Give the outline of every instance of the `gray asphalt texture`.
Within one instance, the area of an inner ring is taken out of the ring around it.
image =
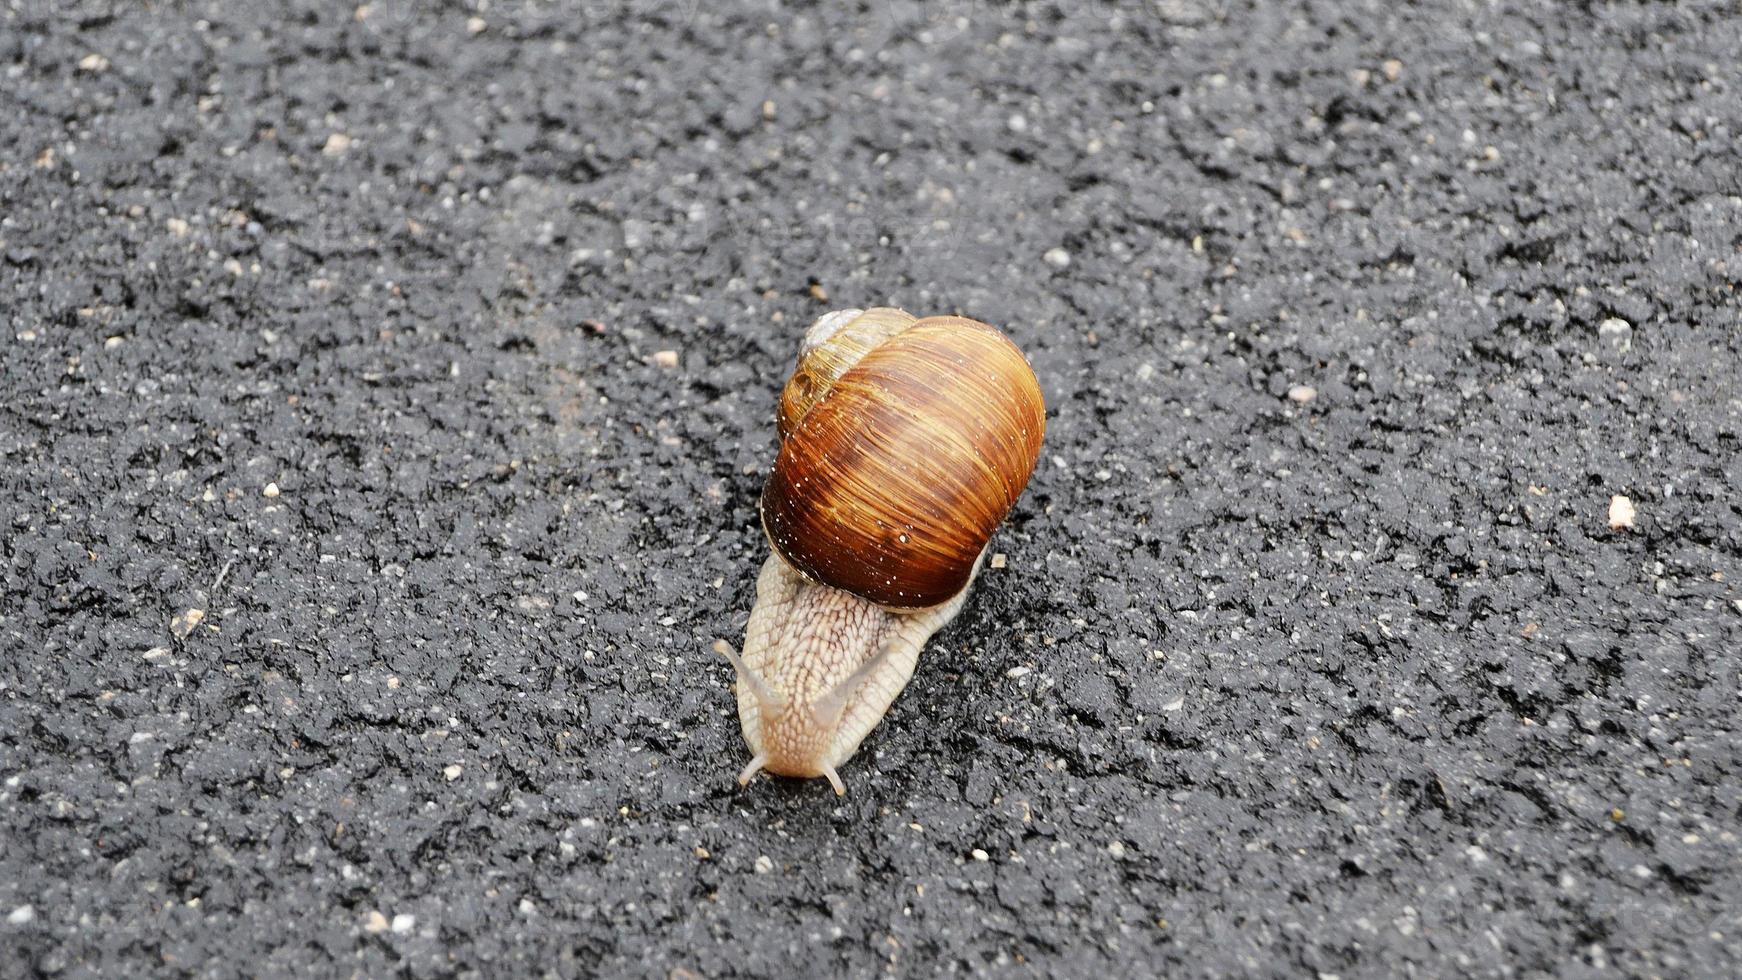
[[[0,976],[796,976],[800,975],[1725,976],[1742,960],[1742,503],[1742,89],[1742,22],[1730,4],[1075,3],[698,3],[48,4],[0,3],[0,529]],[[844,775],[844,800],[819,781],[732,781],[746,759],[717,638],[739,643],[765,547],[754,505],[774,457],[774,402],[803,326],[826,309],[877,303],[998,323],[1030,354],[1050,404],[1043,463],[993,548],[1004,554]],[[1615,494],[1637,505],[1634,528],[1609,527]]]

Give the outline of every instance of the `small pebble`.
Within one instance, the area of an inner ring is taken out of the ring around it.
[[[363,927],[367,933],[376,934],[386,931],[390,925],[388,920],[379,910],[371,910],[365,918]]]
[[[263,497],[272,498],[277,498],[280,494],[280,489],[275,482],[270,482],[262,490]]]
[[[1631,529],[1635,526],[1636,510],[1634,504],[1626,495],[1614,495],[1611,499],[1608,512],[1609,527],[1613,530],[1620,530]]]
[[[414,916],[408,913],[402,913],[394,916],[391,922],[391,931],[397,934],[401,934],[409,932],[415,927],[416,921]]]
[[[653,355],[653,361],[659,367],[667,369],[676,369],[680,363],[678,351],[674,350],[660,350]]]
[[[79,68],[84,71],[94,73],[102,72],[108,69],[110,62],[106,57],[98,53],[92,53],[86,55],[79,63]]]
[[[482,17],[470,17],[466,22],[466,29],[469,34],[476,35],[485,31],[487,27],[487,23]]]
[[[765,100],[761,106],[761,113],[763,120],[773,122],[777,116],[777,104],[772,100]]]
[[[322,149],[323,154],[330,157],[337,157],[347,152],[352,143],[352,139],[348,135],[336,132],[329,135]]]
[[[1599,323],[1598,332],[1600,338],[1616,349],[1624,352],[1630,350],[1631,346],[1632,326],[1627,320],[1619,318],[1608,318]]]
[[[451,764],[443,769],[443,773],[447,781],[453,781],[460,777],[463,773],[463,766],[456,764]]]
[[[26,904],[13,909],[7,916],[7,922],[12,925],[22,925],[30,923],[35,917],[35,911],[32,905]]]
[[[1069,253],[1061,247],[1054,247],[1043,254],[1043,261],[1057,269],[1063,269],[1069,266],[1071,259]]]
[[[1007,563],[1007,556],[1003,553],[995,553],[991,559],[991,567],[995,569],[1002,569],[1006,567]]]
[[[827,290],[820,283],[812,283],[809,287],[809,295],[814,299],[820,302],[826,302],[829,297]]]
[[[984,849],[976,848],[971,851],[971,855],[976,861],[983,862],[989,861],[989,855]]]
[[[205,615],[205,610],[196,608],[189,608],[174,617],[170,624],[171,631],[176,637],[185,639],[201,622]]]
[[[1028,128],[1028,123],[1024,116],[1019,114],[1012,114],[1007,120],[1007,128],[1014,133],[1024,133]]]
[[[190,228],[188,221],[178,218],[168,218],[165,223],[166,229],[173,235],[177,237],[184,237],[189,234]]]
[[[772,872],[774,868],[772,860],[765,855],[757,857],[755,864],[755,872],[758,874],[768,874]]]
[[[1381,69],[1383,74],[1387,81],[1393,82],[1397,81],[1400,76],[1403,66],[1401,61],[1397,59],[1389,59],[1382,63]]]
[[[1316,398],[1317,393],[1315,388],[1305,385],[1295,385],[1288,390],[1287,396],[1290,400],[1299,404],[1308,404]]]

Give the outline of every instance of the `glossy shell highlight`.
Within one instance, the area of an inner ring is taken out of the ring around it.
[[[782,398],[782,447],[760,503],[764,528],[775,550],[805,577],[896,609],[923,608],[947,601],[966,587],[981,551],[1023,491],[1037,461],[1045,425],[1044,400],[1034,373],[1017,347],[994,327],[962,317],[931,317],[915,321],[874,345],[822,387],[802,367],[790,384],[806,385],[803,399]],[[788,419],[788,401],[808,407]]]

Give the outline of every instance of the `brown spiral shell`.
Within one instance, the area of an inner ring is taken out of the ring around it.
[[[1019,349],[996,328],[967,318],[944,316],[915,320],[898,310],[874,309],[831,325],[830,336],[807,348],[781,399],[781,449],[760,503],[764,527],[774,548],[806,577],[894,608],[922,608],[946,601],[966,587],[981,551],[1023,491],[1037,461],[1045,426],[1044,403],[1037,379]]]

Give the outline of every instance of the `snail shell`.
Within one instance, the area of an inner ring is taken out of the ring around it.
[[[926,641],[960,611],[990,535],[1020,495],[1037,460],[1044,429],[1044,405],[1035,375],[1012,343],[991,326],[961,317],[915,318],[897,309],[828,313],[806,333],[799,364],[780,398],[780,452],[761,501],[763,524],[774,550],[762,568],[741,654],[722,641],[716,646],[736,670],[740,726],[753,757],[738,776],[742,785],[761,771],[796,777],[826,777],[839,795],[846,789],[838,770],[876,725],[909,680]]]
[[[914,609],[941,604],[965,589],[990,536],[1018,499],[1037,461],[1045,426],[1044,403],[1037,379],[1018,348],[993,326],[959,316],[916,318],[898,310],[880,308],[831,314],[814,325],[780,403],[780,453],[760,501],[763,526],[775,550],[803,576],[893,609]]]

